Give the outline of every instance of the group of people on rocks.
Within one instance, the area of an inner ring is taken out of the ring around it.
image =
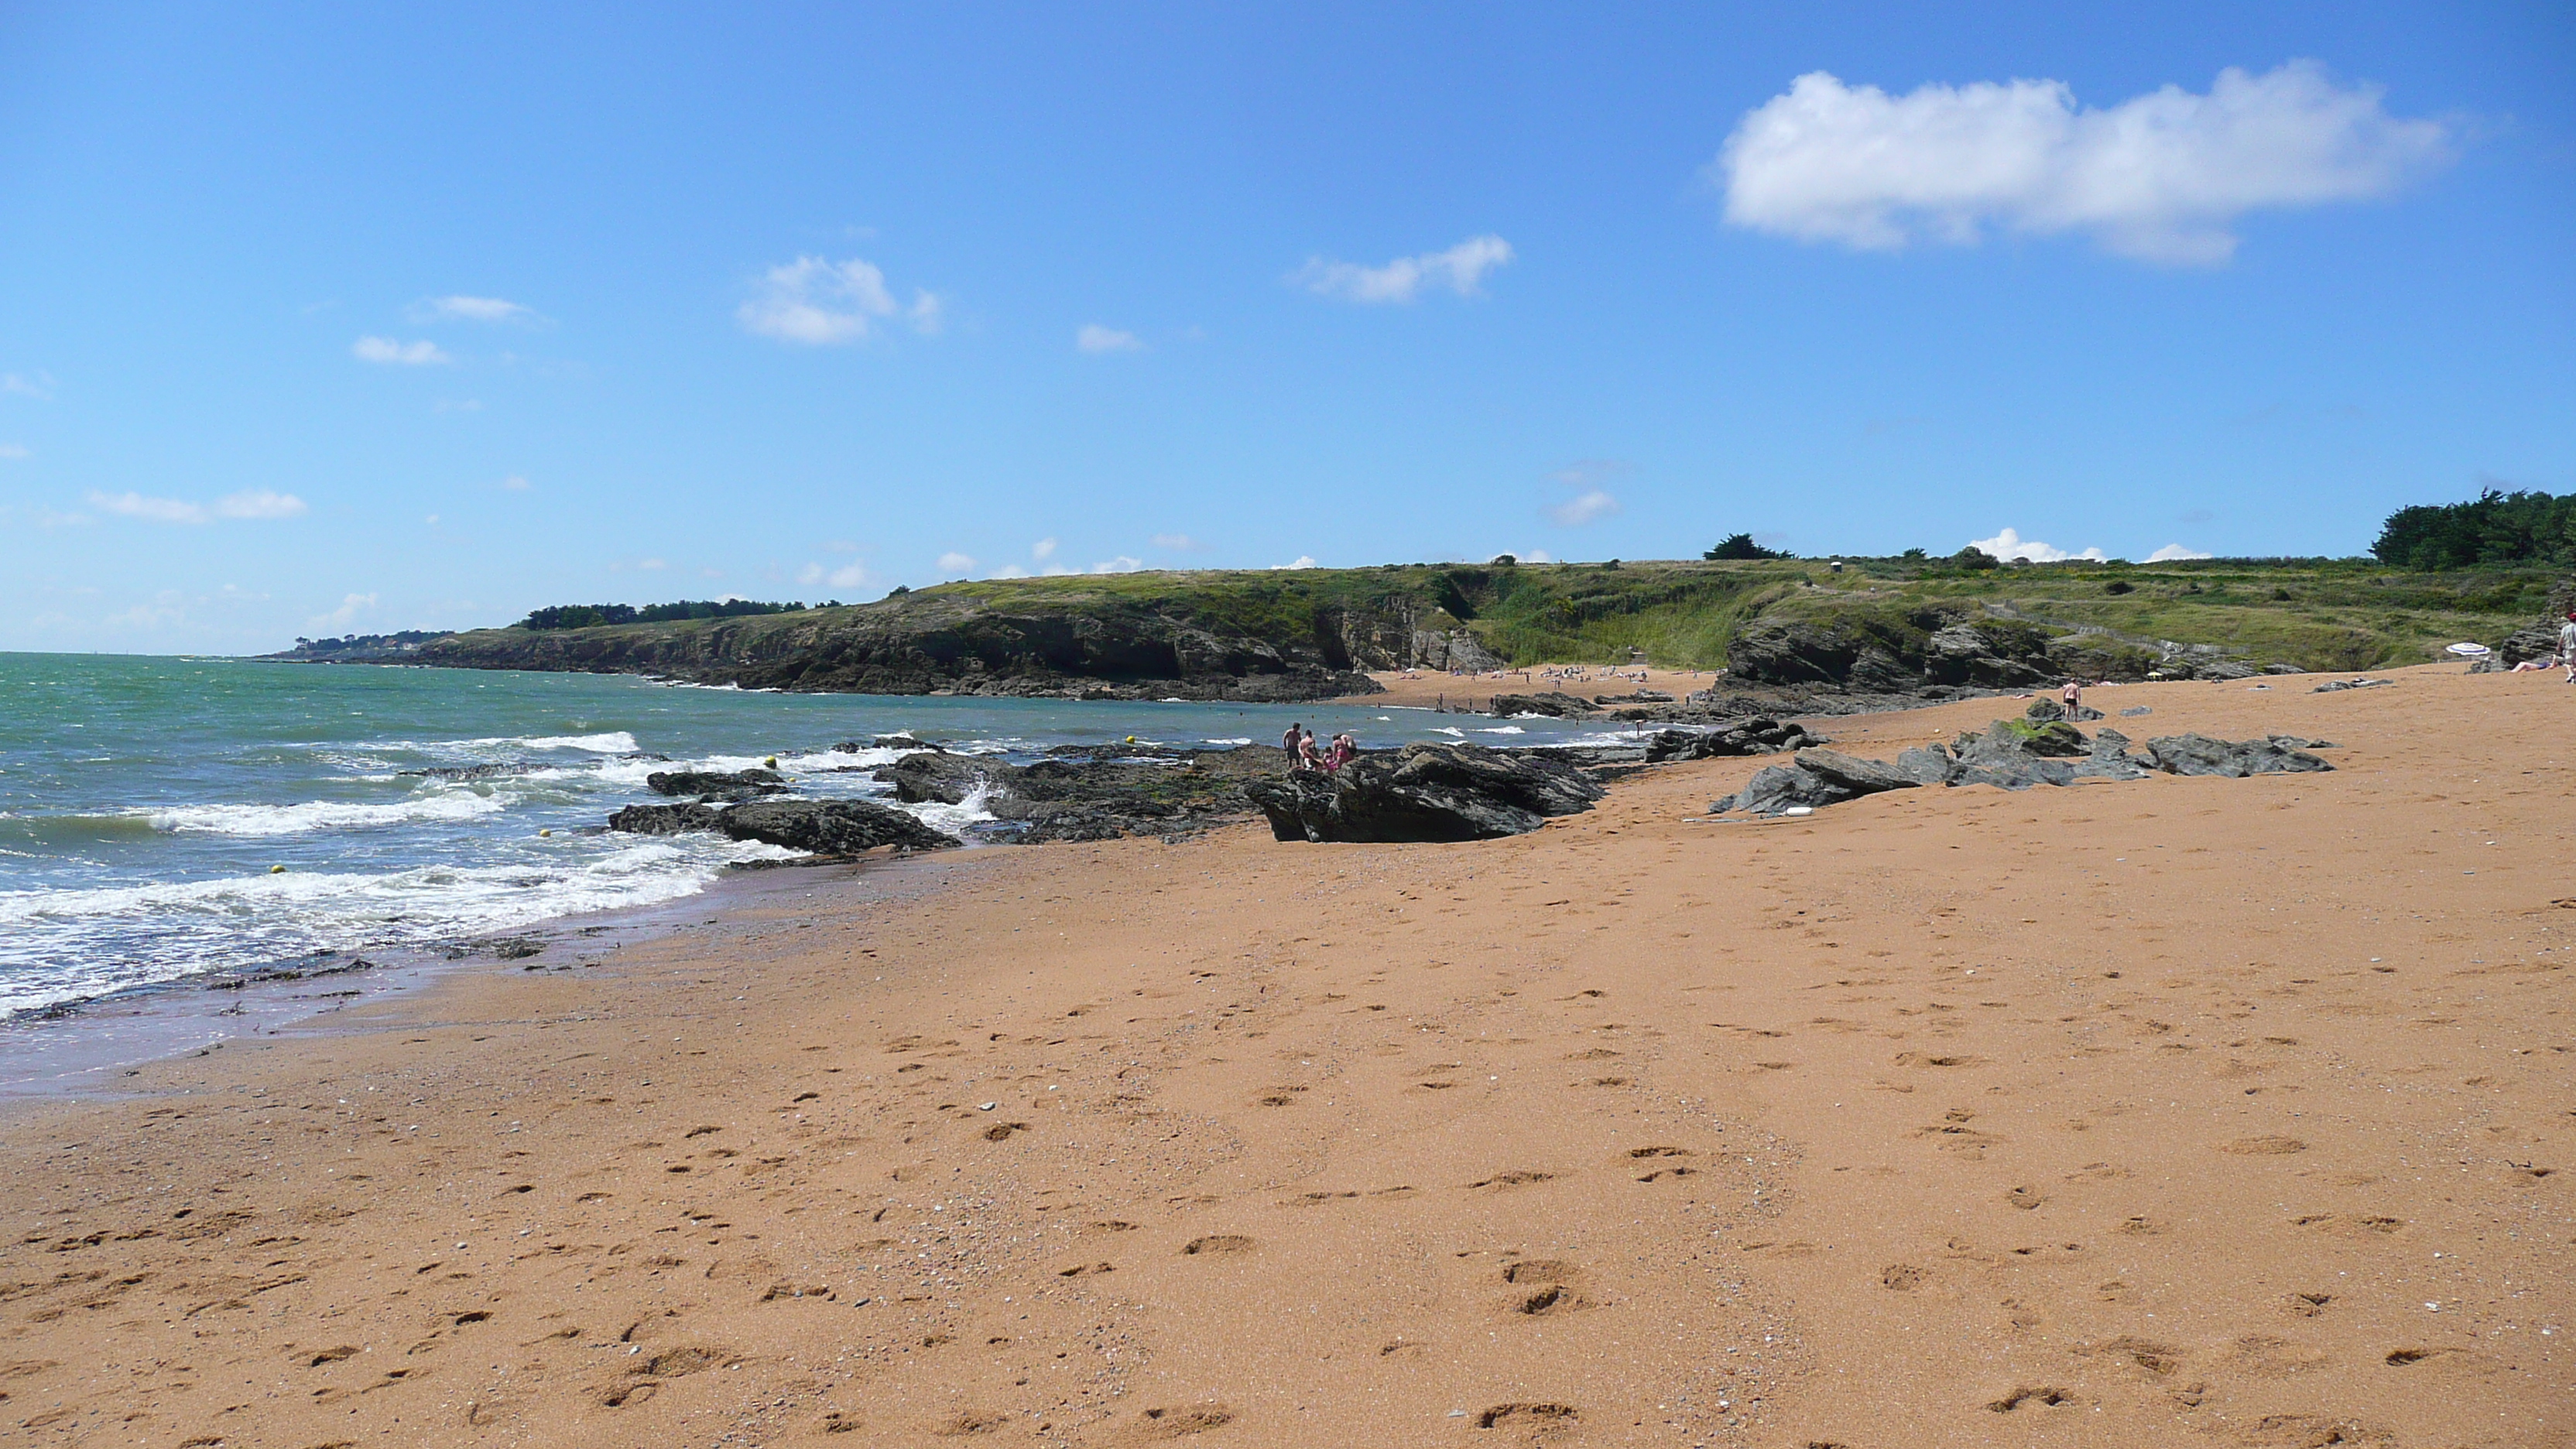
[[[1359,747],[1354,736],[1346,732],[1335,735],[1328,746],[1319,750],[1315,735],[1300,723],[1293,723],[1282,737],[1282,746],[1289,756],[1292,772],[1335,772],[1358,756]]]

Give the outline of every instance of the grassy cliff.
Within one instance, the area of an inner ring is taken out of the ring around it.
[[[516,628],[457,635],[421,650],[423,662],[499,667],[647,672],[794,689],[1038,691],[1089,679],[1142,690],[1195,679],[1199,691],[1234,697],[1230,679],[1297,694],[1352,669],[1628,659],[1633,649],[1661,667],[1708,668],[1727,665],[1730,644],[1747,624],[1901,621],[1917,634],[1946,618],[1975,620],[1989,635],[2088,633],[2106,653],[2151,659],[2162,645],[2212,646],[2247,663],[2348,671],[2430,659],[2454,640],[2494,641],[2542,614],[2560,574],[2539,569],[2420,573],[2354,560],[2207,560],[2156,564],[2080,563],[1969,568],[1947,560],[1853,559],[1838,568],[1812,561],[1383,566],[1342,570],[1150,572],[950,583],[860,605],[749,617],[537,631]]]

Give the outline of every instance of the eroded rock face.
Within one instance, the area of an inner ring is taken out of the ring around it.
[[[1417,743],[1389,755],[1364,756],[1334,773],[1296,773],[1246,783],[1242,791],[1268,816],[1276,837],[1282,841],[1449,842],[1496,838],[1534,831],[1548,818],[1589,810],[1604,788],[1574,765],[1530,752],[1499,752],[1472,745]]]

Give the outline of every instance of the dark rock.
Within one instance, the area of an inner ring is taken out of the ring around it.
[[[2120,716],[2124,718],[2142,717],[2152,713],[2151,707],[2145,706],[2135,706],[2120,710]]]
[[[400,777],[421,777],[453,781],[474,781],[521,776],[549,766],[528,762],[512,762],[456,767],[435,767],[397,772]]]
[[[1961,766],[1944,745],[1934,743],[1929,745],[1912,747],[1900,752],[1895,766],[1919,785],[1946,785],[1959,773]]]
[[[2311,692],[2320,693],[2389,686],[2393,681],[2357,676],[2349,680],[2330,680],[2315,687]]]
[[[2269,675],[2293,675],[2308,672],[2297,665],[2282,663],[2275,663],[2264,667],[2262,672]]]
[[[1019,773],[1018,768],[1000,760],[938,751],[914,753],[876,771],[875,778],[893,785],[898,799],[906,804],[931,802],[961,804],[978,790],[987,790]]]
[[[2027,719],[1997,719],[1987,731],[1960,735],[1957,746],[1963,758],[1976,758],[1981,750],[1987,754],[2006,753],[2052,758],[2076,758],[2090,753],[2090,745],[2080,731],[2060,720],[2037,724]]]
[[[2219,660],[2214,662],[2195,664],[2193,668],[2194,677],[2205,680],[2222,681],[2233,681],[2254,678],[2260,673],[2256,668],[2238,661]]]
[[[2270,739],[2232,743],[2192,733],[2150,740],[2146,747],[2147,763],[2170,774],[2239,778],[2257,774],[2326,771],[2334,768],[2321,758]]]
[[[1905,765],[1894,766],[1825,749],[1799,750],[1790,766],[1769,766],[1755,773],[1741,792],[1712,803],[1711,813],[1734,811],[1776,816],[1797,807],[1813,808],[1888,790],[1914,788],[1923,783]],[[1925,767],[1919,759],[1914,768]]]
[[[885,749],[916,750],[938,748],[908,734],[878,735],[870,744],[854,740],[839,742],[830,747],[833,751],[843,753],[856,753],[868,749]]]
[[[1574,765],[1533,752],[1499,752],[1472,745],[1416,743],[1392,754],[1365,755],[1335,773],[1300,772],[1244,784],[1242,792],[1265,812],[1278,840],[1463,842],[1519,834],[1537,829],[1546,818],[1587,811],[1605,791]]]
[[[1599,705],[1674,703],[1674,696],[1666,692],[1642,688],[1625,695],[1596,695],[1593,701]]]
[[[649,835],[665,835],[696,831],[718,831],[722,811],[713,806],[702,804],[635,805],[622,808],[609,817],[607,824],[611,831]]]
[[[958,845],[958,841],[934,829],[906,812],[863,801],[770,800],[739,804],[721,812],[718,828],[733,840],[756,840],[779,846],[825,854],[847,855],[890,844],[907,849],[938,849]]]
[[[740,801],[785,791],[784,776],[772,770],[751,768],[733,772],[700,771],[690,770],[650,773],[645,784],[657,793],[669,796],[694,796],[702,800]]]
[[[2308,750],[2332,748],[2341,748],[2334,742],[2322,739],[2311,739],[2288,735],[2271,735],[2266,737],[2272,742],[2292,750]]]
[[[1650,762],[1748,756],[1783,752],[1826,743],[1823,738],[1809,734],[1801,725],[1761,718],[1733,722],[1719,729],[1702,731],[1671,729],[1659,731],[1647,744],[1645,758]]]
[[[2527,660],[2553,660],[2559,654],[2559,619],[2549,619],[2528,625],[2509,634],[2498,646],[2492,658],[2504,669]]]
[[[1507,694],[1493,696],[1487,712],[1500,719],[1520,715],[1535,715],[1558,718],[1581,718],[1594,712],[1592,705],[1577,697],[1561,692],[1552,691],[1536,694],[1519,695]]]
[[[2026,709],[2025,718],[2035,721],[2084,722],[2098,721],[2106,717],[2102,711],[2086,706],[2078,706],[2073,721],[2068,721],[2062,700],[2036,698]]]

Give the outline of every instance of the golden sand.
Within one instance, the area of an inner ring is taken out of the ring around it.
[[[1889,793],[1779,823],[1710,824],[1701,812],[1764,762],[1711,760],[1631,777],[1597,810],[1511,841],[1449,846],[1283,846],[1252,824],[1197,840],[984,850],[794,891],[575,973],[465,972],[324,1036],[239,1047],[146,1069],[131,1100],[53,1104],[6,1125],[0,1422],[39,1445],[754,1444],[2498,1446],[2565,1445],[2575,1400],[2569,949],[2576,948],[2576,692],[2549,675],[2478,677],[2427,667],[2387,688],[2317,696],[2302,679],[2097,690],[2125,732],[2325,735],[2336,774]],[[1842,748],[1879,757],[2005,712],[1995,701],[1825,723]]]

